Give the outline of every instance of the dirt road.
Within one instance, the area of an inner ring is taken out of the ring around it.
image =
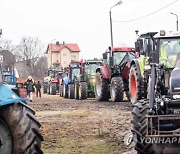
[[[42,129],[41,130],[45,140],[42,145],[43,150],[45,154],[120,154],[131,149],[131,147],[126,148],[123,141],[126,134],[130,132],[130,128],[131,112],[132,108],[130,102],[119,102],[115,103],[111,102],[98,102],[93,99],[83,100],[80,101],[78,100],[65,99],[61,98],[57,95],[53,96],[47,95],[43,95],[41,99],[39,98],[35,98],[32,103],[28,103],[36,110],[36,115],[42,125]]]

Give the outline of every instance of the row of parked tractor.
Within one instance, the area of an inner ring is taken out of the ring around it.
[[[114,101],[122,101],[124,96],[124,92],[128,93],[129,88],[128,87],[129,69],[130,63],[135,57],[135,52],[134,48],[122,47],[118,48],[109,48],[109,52],[103,53],[103,57],[102,60],[96,58],[83,61],[72,61],[64,70],[50,69],[47,71],[47,75],[44,79],[43,88],[43,92],[48,94],[55,95],[59,93],[60,97],[68,98],[73,99],[84,99],[96,97],[95,98],[100,101],[106,101],[110,98]],[[110,58],[111,53],[112,57]]]
[[[60,72],[49,70],[48,75],[44,81],[44,93],[55,94],[59,89],[60,96],[66,98],[85,99],[88,97],[93,96],[100,101],[106,101],[110,99],[113,101],[122,101],[125,95],[133,103],[132,120],[132,136],[136,136],[136,143],[135,148],[138,152],[138,154],[151,153],[162,153],[168,149],[168,147],[174,148],[179,146],[180,128],[180,32],[173,32],[162,31],[158,32],[150,32],[139,35],[137,31],[137,39],[135,43],[135,48],[129,47],[123,47],[113,48],[109,47],[109,50],[103,54],[102,61],[71,62],[68,68],[64,71]],[[133,140],[132,139],[128,139],[128,143]]]

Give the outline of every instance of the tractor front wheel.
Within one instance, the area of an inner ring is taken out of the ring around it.
[[[87,99],[87,83],[85,82],[80,82],[79,87],[79,99]]]
[[[43,153],[41,149],[41,142],[43,141],[43,137],[41,135],[39,131],[40,126],[41,126],[34,116],[35,112],[29,107],[26,104],[22,103],[14,103],[16,104],[5,106],[7,107],[1,107],[0,112],[0,153],[9,154],[31,153],[33,153],[43,154]]]
[[[50,95],[56,95],[57,88],[56,85],[57,83],[52,82],[51,84],[50,82],[50,88],[49,86],[50,89],[50,93],[49,91]]]
[[[130,100],[132,104],[135,104],[137,101],[138,100],[141,98],[141,90],[140,81],[140,77],[137,71],[137,69],[135,65],[132,65],[130,69],[129,78],[129,90]]]
[[[137,152],[137,154],[155,154],[154,147],[152,143],[145,143],[143,139],[145,138],[148,128],[147,124],[147,120],[146,117],[148,113],[147,113],[149,109],[149,102],[148,100],[144,100],[142,101],[138,101],[134,106],[132,113],[132,133],[136,135],[136,139],[137,139],[135,147],[135,149]]]
[[[108,101],[109,99],[110,94],[109,89],[109,82],[108,80],[103,78],[102,74],[99,72],[97,72],[95,77],[96,81],[95,86],[95,98],[99,101]]]
[[[121,77],[113,77],[111,81],[110,92],[111,98],[113,102],[119,102],[123,101],[124,89],[123,81]]]
[[[74,84],[68,84],[68,98],[73,99],[74,99]]]
[[[60,85],[59,89],[59,93],[60,97],[63,97],[63,85]]]
[[[63,96],[64,98],[68,98],[68,85],[65,85],[64,83],[63,88]]]
[[[46,82],[44,82],[43,85],[43,93],[47,93],[47,88],[48,86]]]
[[[74,85],[74,98],[78,100],[79,98],[79,83],[76,81]]]

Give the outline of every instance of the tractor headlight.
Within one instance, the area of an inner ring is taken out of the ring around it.
[[[173,95],[173,99],[180,99],[180,95]]]
[[[94,77],[90,79],[90,84],[91,82],[94,86],[95,82],[95,78]]]
[[[151,66],[149,65],[145,65],[144,68],[146,70],[150,70],[151,68]]]

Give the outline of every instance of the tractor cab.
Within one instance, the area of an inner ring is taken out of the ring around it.
[[[100,66],[102,65],[102,60],[98,60],[94,59],[92,60],[86,60],[84,63],[84,71],[87,76],[91,77],[95,76],[96,72],[96,69]]]
[[[102,60],[99,60],[95,58],[94,59],[90,59],[86,60],[83,64],[85,77],[86,79],[86,81],[88,85],[87,84],[88,88],[87,86],[88,93],[88,97],[95,97],[94,90],[95,81],[96,69],[101,66],[102,66]]]
[[[71,82],[75,79],[80,79],[81,75],[83,72],[82,66],[81,62],[77,61],[71,61],[71,62],[68,67],[68,70],[69,78],[71,81]]]

